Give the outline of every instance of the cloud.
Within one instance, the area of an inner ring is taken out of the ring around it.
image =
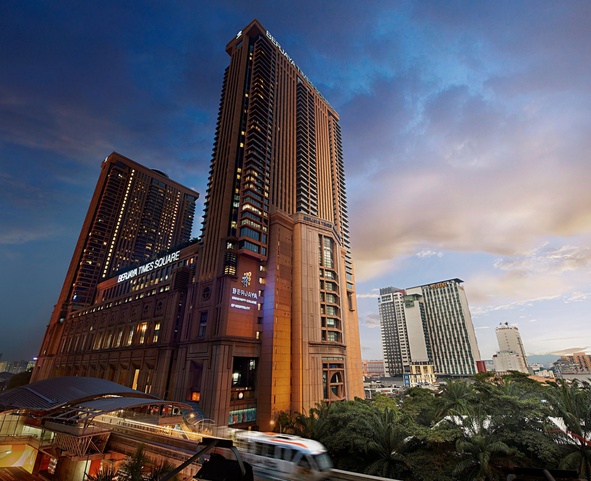
[[[571,355],[576,352],[586,352],[591,351],[591,346],[586,346],[584,347],[575,347],[567,348],[551,352],[551,354],[554,354],[560,356],[566,356]],[[570,337],[572,338],[560,338],[560,340],[573,340],[578,338]],[[550,341],[554,341],[552,340],[547,340]]]
[[[9,228],[11,229],[0,231],[0,244],[5,244],[9,245],[12,244],[17,245],[35,241],[49,240],[54,234],[53,232],[49,232],[45,229],[33,228],[27,229]]]
[[[566,298],[565,298],[564,302],[567,303],[581,302],[588,301],[591,297],[591,292],[575,292],[570,296]]]
[[[479,125],[490,133],[478,148],[483,156],[469,159],[458,153],[458,145],[464,145],[471,132],[458,127],[457,133],[447,131],[456,123],[451,116],[439,122],[438,131],[425,137],[432,139],[426,142],[440,144],[430,152],[425,146],[416,149],[417,162],[412,167],[401,165],[394,169],[380,171],[355,181],[374,194],[370,197],[356,199],[351,208],[352,223],[358,227],[352,231],[353,248],[356,253],[358,275],[365,279],[379,270],[380,264],[402,255],[409,255],[416,249],[485,252],[504,255],[514,255],[543,241],[548,235],[569,236],[591,232],[591,193],[585,179],[591,176],[591,164],[565,163],[561,159],[569,155],[569,145],[553,145],[559,140],[542,137],[532,126],[515,120],[502,136],[495,124],[502,124],[501,117],[495,122],[482,122],[477,119],[467,120],[467,124]],[[386,165],[391,154],[383,153]],[[438,141],[442,134],[443,125],[447,126],[443,138]],[[391,206],[399,206],[392,212]],[[443,113],[448,107],[441,107]],[[377,246],[375,239],[381,239]]]
[[[581,67],[577,52],[590,43],[591,35],[584,29],[575,9],[558,8],[550,25],[539,15],[518,8],[510,20],[497,8],[460,8],[452,19],[447,9],[432,4],[412,7],[413,45],[393,36],[394,48],[405,53],[412,47],[414,54],[402,65],[384,55],[383,62],[392,65],[375,74],[368,89],[350,99],[342,110],[349,190],[354,196],[351,208],[352,238],[358,279],[370,279],[396,266],[396,259],[420,251],[486,252],[510,257],[541,244],[550,235],[566,237],[591,232],[591,192],[585,183],[591,174],[591,165],[584,157],[591,147],[591,120],[586,113],[591,94],[580,79],[591,77],[589,66]],[[562,37],[571,27],[579,34]]]
[[[379,298],[379,293],[357,293],[356,296],[358,298],[372,298],[376,299]]]
[[[591,264],[591,248],[584,246],[579,246],[565,245],[556,247],[548,244],[531,251],[522,256],[511,258],[504,258],[500,259],[495,263],[494,267],[501,270],[510,271],[519,271],[531,273],[538,273],[549,272],[558,273],[586,268]]]
[[[420,258],[438,257],[439,258],[443,257],[444,253],[440,251],[436,252],[429,249],[425,250],[421,250],[415,255]]]
[[[380,326],[380,319],[378,314],[373,313],[371,314],[367,314],[362,316],[361,315],[359,320],[361,325],[362,325],[367,328],[373,329],[381,327]]]
[[[165,170],[173,180],[195,187],[204,197],[222,80],[228,59],[223,46],[254,17],[258,17],[341,115],[352,247],[358,285],[382,274],[395,275],[412,268],[413,286],[430,280],[413,280],[439,271],[425,267],[436,262],[465,279],[470,301],[483,314],[540,305],[549,298],[571,303],[587,299],[591,237],[590,138],[591,63],[582,61],[591,47],[591,3],[543,3],[537,8],[511,2],[480,3],[423,1],[406,3],[370,2],[360,10],[358,2],[304,1],[286,17],[287,3],[264,0],[253,5],[224,0],[211,4],[119,4],[12,2],[3,11],[3,27],[0,31],[0,63],[9,74],[0,78],[0,153],[4,176],[0,178],[0,202],[10,208],[0,212],[0,242],[8,244],[77,236],[103,158],[114,150],[143,164]],[[468,267],[455,262],[460,255],[484,257],[487,265]],[[367,292],[358,297],[372,299],[379,295]],[[365,317],[368,326],[375,325],[375,318]],[[326,22],[310,22],[310,18],[324,18]]]

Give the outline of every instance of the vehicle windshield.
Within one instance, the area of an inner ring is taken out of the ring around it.
[[[321,453],[323,454],[315,455],[314,458],[318,466],[320,471],[330,470],[333,466],[330,457],[325,453]]]

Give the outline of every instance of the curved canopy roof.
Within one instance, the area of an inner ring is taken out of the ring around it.
[[[0,393],[0,412],[18,410],[24,410],[34,413],[40,417],[74,419],[80,420],[117,410],[150,405],[160,405],[177,406],[183,409],[191,408],[185,403],[162,400],[153,395],[132,389],[104,379],[85,377],[71,377],[54,378],[40,381]],[[78,416],[71,416],[76,412]]]

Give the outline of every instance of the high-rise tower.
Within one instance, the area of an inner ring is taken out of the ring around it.
[[[424,303],[429,341],[436,373],[442,375],[463,376],[476,374],[482,368],[480,354],[462,279],[455,278],[426,285],[410,288],[405,291],[409,294],[417,294],[421,296]]]
[[[186,247],[178,246],[155,260],[150,255],[188,239],[196,194],[173,183],[164,176],[114,154],[104,166],[64,287],[46,336],[35,378],[68,375],[103,377],[172,400],[197,402],[209,418],[224,426],[268,428],[280,411],[304,412],[322,401],[333,401],[364,396],[353,265],[351,261],[339,116],[271,35],[255,20],[226,45],[231,62],[225,71],[201,239]]]
[[[147,168],[113,151],[103,162],[99,178],[56,305],[53,312],[39,355],[41,365],[50,366],[43,362],[44,358],[55,354],[61,337],[61,326],[70,313],[92,305],[98,284],[111,277],[118,271],[145,263],[159,253],[190,241],[197,193],[173,181],[165,173]],[[36,369],[33,380],[48,377],[48,373]]]
[[[483,368],[462,279],[458,278],[406,289],[385,288],[380,290],[379,306],[383,348],[387,371],[394,376],[413,371],[413,366],[433,365],[436,374],[444,376],[462,376],[473,375]]]
[[[414,294],[408,294],[404,290],[391,287],[380,289],[380,295],[378,299],[383,353],[385,362],[385,369],[389,376],[402,376],[411,372],[411,366],[421,364],[432,364],[432,357],[427,330],[427,323],[422,295]]]
[[[341,134],[338,115],[262,24],[254,20],[225,46],[231,62],[225,72],[204,213],[203,246],[198,265],[199,286],[191,299],[194,331],[187,340],[192,345],[179,355],[185,356],[191,395],[214,420],[234,425],[254,421],[264,430],[279,411],[305,411],[319,402],[363,396],[360,349],[353,268],[350,251]]]
[[[495,329],[500,351],[493,356],[494,365],[497,372],[504,372],[513,370],[525,373],[529,373],[527,358],[520,334],[517,326],[511,326],[507,323],[501,324]]]

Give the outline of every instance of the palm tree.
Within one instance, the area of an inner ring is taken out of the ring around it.
[[[503,442],[481,433],[470,437],[465,437],[458,440],[455,447],[462,457],[453,472],[454,475],[465,475],[468,480],[475,481],[494,481],[502,479],[501,475],[494,462],[498,455],[507,455],[512,454],[513,450]]]
[[[315,407],[309,409],[308,415],[297,412],[294,417],[286,421],[281,412],[278,418],[281,422],[285,432],[289,432],[293,434],[311,439],[319,439],[319,428],[322,423],[320,421],[326,420],[330,407],[329,403],[324,402],[320,403],[316,403]]]
[[[175,469],[173,465],[167,461],[159,465],[150,467],[149,466],[148,472],[144,474],[143,481],[158,481],[166,475]],[[177,479],[176,476],[172,478],[173,480]]]
[[[118,478],[122,481],[143,481],[143,474],[144,466],[148,465],[148,460],[144,452],[144,445],[140,444],[137,448],[135,453],[124,461],[118,473]]]
[[[458,419],[464,433],[456,442],[456,449],[461,458],[453,472],[457,476],[463,476],[472,481],[492,481],[501,479],[501,473],[496,462],[500,456],[506,457],[516,452],[495,435],[495,420],[480,406],[476,406],[467,410],[465,415]]]
[[[463,414],[468,408],[475,396],[474,389],[466,382],[462,380],[449,380],[444,386],[439,396],[442,405],[438,412],[439,416],[443,417],[448,414]]]
[[[382,411],[377,411],[370,418],[361,420],[373,433],[373,438],[368,441],[365,445],[365,451],[369,458],[373,460],[366,469],[367,474],[375,475],[384,477],[393,478],[410,468],[409,463],[406,461],[405,454],[408,448],[408,442],[410,441],[409,430],[405,425],[404,420],[395,410],[387,408]]]
[[[591,480],[591,386],[588,382],[568,384],[562,382],[549,392],[547,398],[557,419],[558,430],[555,426],[549,429],[549,433],[556,441],[563,454],[560,467],[570,469],[576,469],[582,479]]]
[[[88,474],[86,477],[86,481],[114,481],[117,477],[117,471],[114,466],[108,466],[105,468],[101,468],[97,474],[93,475]]]
[[[174,469],[172,465],[168,461],[156,466],[150,465],[149,460],[144,451],[144,445],[142,444],[137,447],[136,452],[125,460],[117,473],[116,472],[118,481],[156,481]]]

